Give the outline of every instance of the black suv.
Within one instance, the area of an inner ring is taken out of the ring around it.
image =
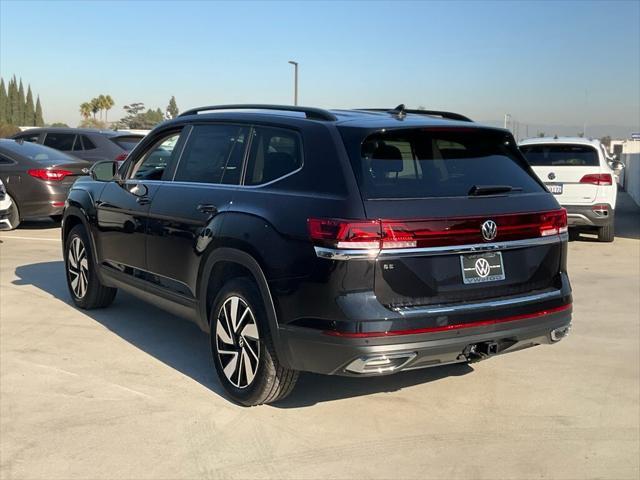
[[[339,110],[267,105],[229,105],[193,109],[157,127],[135,148],[119,170],[112,161],[95,163],[90,176],[75,182],[66,205],[62,231],[67,279],[73,302],[83,309],[109,306],[119,288],[192,320],[210,336],[213,359],[221,382],[234,400],[247,406],[277,401],[291,392],[300,371],[357,376],[369,376],[459,362],[472,362],[494,355],[560,340],[569,330],[573,302],[566,269],[567,215],[531,170],[508,130],[479,126],[461,115],[445,112],[406,110],[402,105],[393,109]]]

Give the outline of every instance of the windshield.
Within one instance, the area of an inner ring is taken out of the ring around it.
[[[481,187],[500,187],[495,193],[517,192],[522,193],[542,192],[542,188],[529,172],[524,161],[518,157],[502,132],[477,128],[438,128],[393,130],[377,133],[365,138],[358,153],[353,152],[351,156],[363,194],[367,198],[414,198],[468,196]]]
[[[13,153],[20,156],[28,158],[37,162],[45,164],[60,163],[79,161],[57,150],[37,144],[20,140],[16,140],[14,141],[8,141],[0,143],[0,147],[10,153]]]
[[[599,162],[597,150],[591,146],[585,145],[549,144],[533,144],[531,145],[523,145],[520,148],[530,165],[535,166],[598,166]]]

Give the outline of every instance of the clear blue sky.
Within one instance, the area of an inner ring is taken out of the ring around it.
[[[46,122],[63,121],[73,126],[79,121],[78,104],[101,93],[111,94],[117,103],[109,118],[122,117],[121,105],[136,101],[164,109],[173,94],[182,110],[198,105],[235,102],[292,103],[292,74],[288,59],[300,61],[300,104],[330,107],[391,106],[402,103],[463,112],[479,120],[501,119],[505,111],[524,122],[581,125],[586,115],[588,123],[636,126],[640,121],[640,1],[508,2],[239,2],[182,2],[160,1],[124,2],[24,2],[0,0],[0,72],[3,77],[20,76],[42,97]]]

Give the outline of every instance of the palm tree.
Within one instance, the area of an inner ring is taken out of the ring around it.
[[[99,104],[99,100],[98,98],[94,98],[90,101],[91,111],[95,120],[96,113],[98,113],[101,109],[100,105]]]
[[[92,110],[92,106],[89,102],[85,102],[80,105],[80,109],[79,110],[81,114],[81,115],[85,120],[89,118],[91,116]]]
[[[99,107],[100,115],[100,119],[102,122],[103,114],[103,110],[105,110],[106,106],[106,97],[102,94],[100,94],[97,98],[97,106]]]
[[[105,107],[104,105],[105,111],[105,122],[107,122],[107,116],[108,112],[115,104],[114,100],[113,99],[110,95],[106,95],[105,98]]]

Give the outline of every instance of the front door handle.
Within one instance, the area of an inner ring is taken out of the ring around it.
[[[218,210],[216,206],[212,204],[199,204],[196,209],[202,213],[214,215],[218,213]]]
[[[138,197],[136,198],[136,202],[140,205],[148,205],[150,202],[150,198],[147,196],[141,196],[143,197]]]

